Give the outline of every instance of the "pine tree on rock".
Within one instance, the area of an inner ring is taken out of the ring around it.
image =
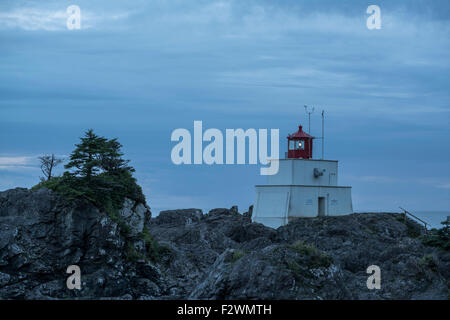
[[[133,167],[128,166],[129,160],[122,159],[123,154],[121,151],[122,145],[118,142],[117,138],[115,138],[107,141],[105,147],[105,151],[101,155],[101,167],[105,172],[112,173],[116,173],[120,171],[124,171],[133,172],[135,171]]]
[[[81,139],[81,143],[75,145],[76,149],[70,154],[70,162],[64,166],[67,169],[75,169],[72,174],[78,176],[85,178],[89,181],[91,177],[101,171],[101,156],[107,152],[107,139],[99,136],[94,133],[92,129],[89,129]]]
[[[70,154],[70,162],[64,167],[67,169],[73,169],[75,170],[71,173],[76,176],[85,178],[89,181],[94,176],[101,173],[111,174],[127,172],[131,173],[135,171],[133,167],[128,166],[129,160],[122,159],[123,154],[121,151],[122,146],[116,138],[109,140],[94,133],[92,129],[89,129],[81,139],[81,143],[75,145],[76,149]]]
[[[64,167],[71,170],[66,172],[60,177],[52,177],[38,185],[39,188],[44,187],[51,189],[65,196],[70,200],[79,199],[88,200],[104,210],[118,210],[121,206],[126,198],[145,204],[145,197],[133,174],[134,168],[128,165],[129,161],[122,158],[123,154],[121,151],[122,146],[116,138],[110,139],[95,134],[93,130],[89,129],[80,139],[80,143],[76,144],[74,149],[70,155],[69,161]]]

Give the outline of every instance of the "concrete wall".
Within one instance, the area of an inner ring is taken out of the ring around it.
[[[257,188],[255,204],[252,215],[252,221],[261,223],[267,226],[275,228],[288,224],[288,211],[290,196],[290,187],[279,187],[281,188],[276,188],[261,190],[261,191]]]
[[[336,186],[338,183],[338,162],[331,160],[294,159],[279,159],[279,172],[275,175],[267,176],[267,185],[299,185]],[[314,168],[321,170],[319,171],[325,170],[322,176],[314,177]]]
[[[318,216],[319,197],[323,197],[325,204],[325,216],[335,216],[349,214],[353,212],[351,194],[351,187],[318,187],[296,186],[292,186],[290,192],[290,202],[288,216],[291,217],[314,217]]]
[[[273,186],[267,185],[265,186],[256,186],[256,199],[253,213],[252,220],[274,228],[287,224],[292,219],[298,217],[314,217],[318,216],[319,210],[319,197],[323,197],[324,211],[324,216],[336,216],[349,214],[353,213],[351,193],[351,187],[321,186],[290,185],[283,185]]]

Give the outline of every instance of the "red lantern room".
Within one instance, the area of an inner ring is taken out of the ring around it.
[[[297,158],[308,159],[312,158],[313,144],[313,139],[315,138],[306,133],[302,129],[301,124],[298,131],[292,134],[287,137],[288,141],[288,149],[287,158]]]

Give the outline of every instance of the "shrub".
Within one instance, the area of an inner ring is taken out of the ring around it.
[[[141,254],[138,253],[136,249],[131,242],[127,242],[127,251],[126,256],[127,260],[133,262],[138,262],[136,261],[146,258]]]
[[[422,242],[426,245],[436,247],[442,250],[446,250],[446,251],[450,250],[450,234],[447,221],[445,221],[441,223],[445,226],[444,227],[440,229],[433,229],[429,231],[426,235],[422,236]]]
[[[317,254],[318,250],[315,246],[304,241],[298,240],[300,241],[296,241],[293,245],[292,243],[291,248],[292,249],[298,253],[300,254],[307,255],[312,255]]]
[[[245,255],[245,252],[241,250],[235,250],[233,253],[232,259],[231,259],[233,264],[240,259]]]
[[[147,255],[150,260],[151,261],[155,263],[157,262],[161,262],[162,258],[166,257],[171,255],[172,250],[167,245],[161,244],[154,239],[151,235],[149,231],[145,226],[143,230],[140,234],[141,239],[144,241]]]
[[[438,268],[436,263],[432,255],[431,254],[427,254],[429,255],[426,255],[419,260],[419,264],[424,267],[426,267],[435,272],[437,272]]]
[[[302,261],[310,268],[328,267],[332,264],[333,260],[326,252],[322,252],[313,245],[308,243],[304,241],[297,241],[289,247],[297,253],[308,257]]]

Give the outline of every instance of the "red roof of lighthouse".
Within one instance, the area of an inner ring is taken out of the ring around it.
[[[314,139],[314,137],[306,133],[302,130],[302,126],[300,124],[298,131],[288,136],[288,138],[307,138]]]

